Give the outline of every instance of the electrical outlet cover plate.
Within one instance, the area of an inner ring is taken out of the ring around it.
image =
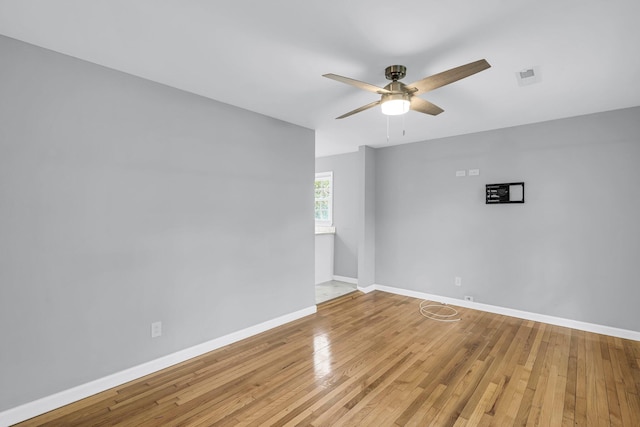
[[[153,322],[151,325],[151,337],[154,338],[158,337],[162,335],[162,323],[160,322]]]

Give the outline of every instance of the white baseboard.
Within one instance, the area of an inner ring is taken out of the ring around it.
[[[439,302],[478,310],[493,313],[565,327],[590,332],[622,338],[631,340],[640,341],[640,331],[634,331],[606,326],[541,314],[523,311],[514,309],[474,302],[467,301],[449,297],[445,297],[426,293],[398,288],[374,284],[366,288],[358,288],[363,292],[367,293],[374,290],[378,290],[405,296]]]
[[[333,278],[333,280],[357,285],[358,281],[357,278],[353,278],[344,276],[334,275]]]
[[[365,287],[358,286],[357,289],[365,294],[373,291],[376,290],[379,285],[374,285],[376,284]]]
[[[8,426],[34,417],[90,396],[158,371],[225,346],[317,312],[316,305],[255,325],[209,341],[162,357],[67,390],[0,412],[0,426]]]

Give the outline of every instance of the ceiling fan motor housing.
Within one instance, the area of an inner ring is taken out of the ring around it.
[[[397,81],[392,81],[392,82],[388,84],[383,88],[385,89],[392,92],[397,93],[411,93],[411,91],[407,89],[405,84],[401,82]]]
[[[405,77],[406,75],[406,67],[402,65],[394,65],[387,67],[385,70],[385,77],[389,80],[396,81],[401,79]]]

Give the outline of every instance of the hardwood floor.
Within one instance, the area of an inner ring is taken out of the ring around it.
[[[30,420],[19,425],[92,426],[122,425],[133,426],[256,426],[279,425],[350,426],[474,426],[478,425],[603,426],[640,426],[640,342],[605,336],[467,309],[459,308],[461,321],[453,323],[436,322],[419,315],[419,300],[376,291],[368,294],[354,293],[320,305],[317,314],[312,315]]]

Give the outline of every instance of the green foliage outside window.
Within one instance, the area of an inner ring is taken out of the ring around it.
[[[328,175],[316,178],[315,183],[315,220],[318,222],[331,223],[332,219],[331,217],[332,191],[332,179],[331,175]]]

